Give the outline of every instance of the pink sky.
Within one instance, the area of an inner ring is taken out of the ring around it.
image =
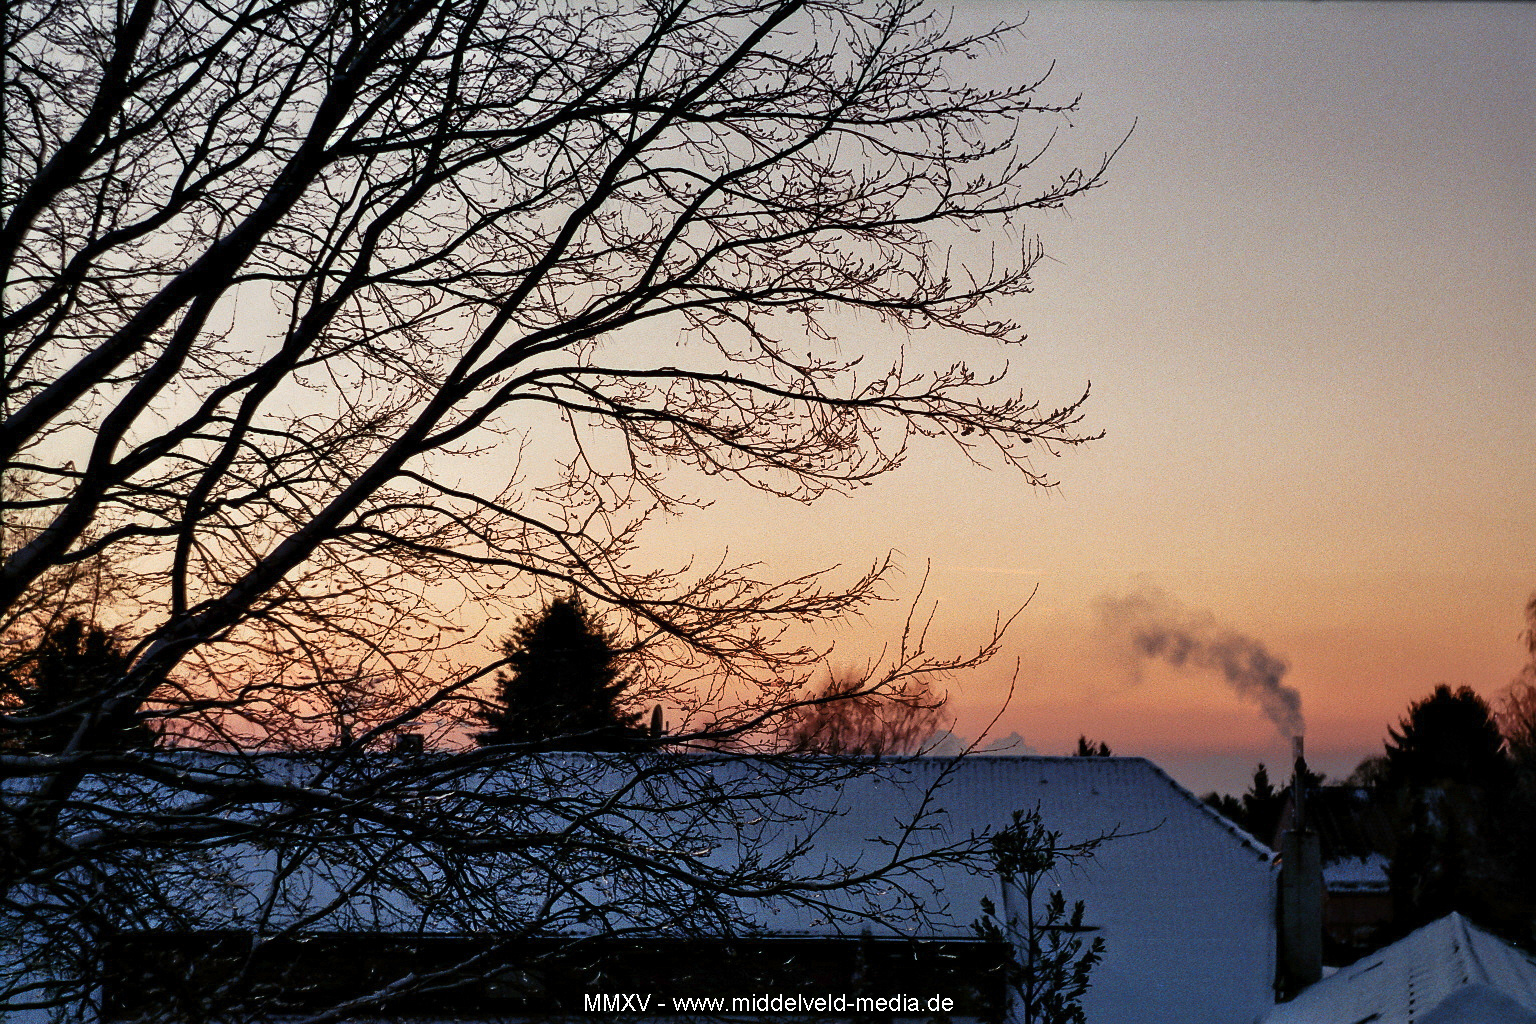
[[[716,505],[651,528],[642,556],[663,567],[732,558],[784,577],[835,564],[851,575],[894,550],[902,568],[883,607],[820,638],[838,663],[860,663],[894,641],[927,567],[935,646],[960,653],[982,640],[995,615],[1027,605],[994,663],[951,683],[958,731],[973,736],[998,714],[1011,679],[1015,695],[992,729],[1043,753],[1067,753],[1080,733],[1155,760],[1192,789],[1241,792],[1259,761],[1284,775],[1290,744],[1267,719],[1210,671],[1138,663],[1103,631],[1094,608],[1103,599],[1156,590],[1191,614],[1250,638],[1290,667],[1282,682],[1299,692],[1313,767],[1340,778],[1380,745],[1409,704],[1445,681],[1496,698],[1520,668],[1522,611],[1536,584],[1536,6],[1517,5],[992,3],[970,0],[955,16],[962,29],[1029,15],[1021,42],[963,70],[980,78],[1037,77],[1055,61],[1048,97],[1083,96],[1080,111],[1057,123],[1055,173],[1077,160],[1093,163],[1135,127],[1101,191],[1031,224],[1047,248],[1033,294],[995,312],[1029,328],[1027,344],[1002,354],[932,330],[901,339],[868,320],[829,320],[833,344],[877,362],[907,345],[909,362],[943,366],[964,357],[986,372],[1009,365],[1009,387],[1059,406],[1093,383],[1086,424],[1104,439],[1039,461],[1060,486],[1043,492],[1007,472],[970,465],[942,445],[917,445],[900,473],[808,508],[730,489],[705,493]],[[1020,239],[963,237],[955,251],[973,259]]]
[[[939,636],[959,648],[1035,592],[998,661],[954,685],[961,732],[990,719],[1018,662],[1016,697],[996,727],[1044,753],[1065,753],[1080,732],[1156,760],[1193,788],[1241,790],[1258,761],[1283,766],[1289,748],[1268,721],[1210,674],[1153,666],[1136,677],[1123,651],[1098,635],[1094,601],[1151,587],[1257,640],[1291,666],[1285,682],[1300,691],[1314,765],[1339,776],[1379,747],[1389,725],[1442,680],[1495,697],[1520,667],[1521,609],[1536,585],[1536,230],[1536,7],[1510,5],[1030,5],[1025,40],[978,73],[1036,75],[1054,59],[1057,94],[1084,96],[1058,150],[1090,160],[1137,124],[1103,191],[1034,225],[1049,252],[1033,295],[1004,311],[1030,327],[1031,343],[1009,355],[1013,385],[1057,405],[1093,381],[1088,424],[1106,439],[1045,462],[1061,487],[1041,494],[1005,473],[968,466],[941,449],[919,450],[898,476],[804,510],[730,493],[713,509],[659,531],[657,551],[721,551],[790,571],[831,563],[859,566],[894,548],[906,569],[890,608],[829,638],[851,662],[891,633],[928,562]],[[1020,16],[1013,4],[971,3],[958,12],[961,25]],[[933,362],[967,352],[953,339],[921,335],[909,343]],[[869,342],[867,324],[842,325],[851,345]]]

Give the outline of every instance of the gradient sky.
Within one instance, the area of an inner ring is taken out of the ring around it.
[[[1208,672],[1140,662],[1099,623],[1103,601],[1152,593],[1187,617],[1239,632],[1290,666],[1284,681],[1300,693],[1312,765],[1339,777],[1380,747],[1388,727],[1438,683],[1467,684],[1494,700],[1520,669],[1522,610],[1536,583],[1536,5],[1034,3],[968,0],[954,14],[958,32],[1028,19],[1014,44],[958,69],[978,82],[1047,79],[1047,101],[1082,100],[1074,115],[1025,127],[1060,132],[1042,166],[1058,172],[1123,144],[1104,188],[1030,224],[1046,248],[1033,293],[995,311],[1028,326],[1030,341],[1009,353],[1012,385],[1054,407],[1074,400],[1091,380],[1086,426],[1105,438],[1040,460],[1060,487],[1032,490],[1015,474],[968,465],[950,447],[917,445],[900,473],[807,508],[736,490],[719,493],[715,507],[658,525],[649,544],[658,566],[714,563],[723,552],[783,577],[838,563],[851,575],[895,551],[903,568],[883,606],[819,640],[836,646],[833,662],[858,664],[895,638],[927,568],[923,608],[936,604],[931,646],[960,653],[984,639],[995,616],[1024,608],[995,661],[951,684],[959,733],[1011,734],[1039,753],[1067,753],[1080,733],[1157,761],[1193,789],[1241,792],[1259,760],[1283,774],[1289,745],[1258,709]],[[849,319],[829,324],[844,352],[893,353],[897,342],[879,324]],[[912,362],[941,367],[970,352],[937,331],[914,335]],[[1016,238],[970,238],[961,254],[976,256]],[[1002,366],[997,352],[981,353],[980,370]],[[507,472],[506,459],[489,458],[487,473]]]
[[[1442,680],[1495,698],[1519,668],[1522,606],[1536,586],[1536,109],[1536,7],[1511,5],[971,4],[956,14],[962,27],[1028,15],[1023,40],[975,69],[979,75],[1037,75],[1055,60],[1049,95],[1083,97],[1057,152],[1092,160],[1136,126],[1101,192],[1032,225],[1049,252],[1033,294],[1004,311],[1029,326],[1031,343],[1010,354],[1017,386],[1057,405],[1092,380],[1088,425],[1106,438],[1048,461],[1059,488],[1032,492],[1009,474],[967,466],[940,449],[919,449],[905,470],[873,487],[802,510],[736,495],[679,527],[695,550],[762,559],[786,571],[832,562],[859,566],[894,548],[906,569],[889,608],[839,634],[840,656],[855,662],[892,631],[928,563],[927,599],[938,600],[934,638],[959,648],[1034,593],[1000,659],[953,684],[960,732],[975,732],[995,713],[1017,664],[1016,691],[993,734],[1018,733],[1033,750],[1063,754],[1083,732],[1123,753],[1151,756],[1191,788],[1242,791],[1257,761],[1283,767],[1289,747],[1270,723],[1211,674],[1138,663],[1100,629],[1094,607],[1103,598],[1150,591],[1254,639],[1291,666],[1285,681],[1301,692],[1312,765],[1339,777],[1381,746],[1387,727]]]
[[[1496,698],[1519,669],[1523,604],[1536,587],[1536,17],[1527,5],[1015,3],[969,0],[954,15],[957,31],[1028,18],[1014,44],[960,69],[978,81],[1033,80],[1055,65],[1042,94],[1054,102],[1083,97],[1075,115],[1030,127],[1059,132],[1046,169],[1096,162],[1132,131],[1101,190],[1029,224],[1046,248],[1033,293],[996,312],[1027,325],[1030,341],[1007,353],[1013,386],[1053,407],[1074,400],[1091,380],[1086,426],[1104,439],[1041,461],[1060,487],[1031,490],[1014,474],[967,465],[951,448],[917,446],[900,473],[806,508],[735,490],[718,493],[715,507],[655,527],[647,551],[660,567],[732,557],[784,577],[835,563],[854,573],[894,550],[903,568],[885,605],[819,641],[835,645],[834,663],[859,664],[895,638],[927,568],[924,609],[937,602],[930,646],[960,653],[1027,601],[999,658],[951,684],[958,732],[974,737],[999,713],[992,736],[1020,735],[1027,750],[1065,754],[1083,733],[1122,753],[1150,756],[1192,789],[1241,792],[1260,760],[1283,776],[1290,746],[1263,714],[1210,673],[1139,662],[1101,627],[1096,609],[1104,600],[1146,593],[1250,638],[1290,666],[1284,682],[1300,692],[1312,766],[1340,778],[1380,744],[1410,703],[1445,681]],[[845,352],[893,353],[897,343],[879,324],[848,319],[830,325]],[[936,331],[913,336],[913,361],[939,367],[971,352]],[[970,256],[1019,238],[968,239]],[[980,369],[1001,367],[1001,355],[980,353]]]

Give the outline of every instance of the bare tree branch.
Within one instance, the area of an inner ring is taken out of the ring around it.
[[[795,708],[905,693],[989,655],[930,655],[918,624],[859,687],[805,700],[803,686],[825,658],[809,632],[879,599],[891,564],[787,579],[724,559],[656,568],[639,546],[646,525],[698,505],[701,474],[801,502],[867,484],[931,442],[1048,487],[1034,456],[1087,442],[1080,395],[1055,408],[1016,392],[1007,372],[955,360],[953,343],[1016,346],[1024,334],[995,304],[1028,291],[1041,250],[1024,220],[1099,187],[1108,164],[1051,169],[1049,143],[1076,101],[1048,96],[1048,79],[978,88],[955,77],[958,63],[1013,36],[1008,26],[965,37],[911,0],[664,0],[617,7],[496,0],[14,1],[0,14],[0,483],[0,641],[20,645],[83,608],[127,642],[129,667],[87,703],[71,743],[46,755],[27,745],[25,708],[0,707],[5,731],[0,896],[56,980],[5,963],[5,1004],[68,1002],[90,988],[86,951],[113,929],[238,918],[256,930],[294,935],[403,897],[433,926],[543,935],[578,921],[612,932],[740,924],[742,901],[780,899],[833,915],[850,913],[849,893],[897,893],[930,865],[974,855],[968,840],[915,852],[896,842],[880,864],[808,864],[824,783],[868,765],[770,758],[758,780],[711,784],[707,767],[757,745]],[[566,766],[517,750],[467,750],[467,731],[494,678],[479,611],[571,592],[603,611],[633,658],[635,700],[667,706],[671,753]],[[146,723],[175,755],[129,756],[100,741]],[[636,823],[659,812],[672,824],[665,849],[639,846]],[[403,730],[425,738],[425,758],[382,753]],[[330,896],[307,904],[289,890],[324,875]],[[250,904],[255,861],[272,883],[266,903]],[[605,876],[628,886],[624,907],[593,887]],[[917,835],[933,812],[922,803],[908,824]]]

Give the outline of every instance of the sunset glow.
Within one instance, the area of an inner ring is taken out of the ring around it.
[[[1070,401],[1091,381],[1087,427],[1106,433],[1098,443],[1038,461],[1060,484],[1045,494],[921,444],[897,476],[805,510],[725,492],[714,508],[656,532],[661,555],[722,551],[792,569],[836,563],[855,568],[894,548],[905,569],[889,608],[829,639],[850,662],[879,651],[931,562],[925,600],[938,602],[934,634],[962,646],[1034,595],[991,667],[953,682],[960,732],[980,730],[997,711],[1017,662],[1016,693],[993,732],[1017,732],[1040,753],[1065,753],[1084,732],[1122,753],[1150,755],[1191,787],[1241,790],[1256,763],[1285,764],[1288,746],[1262,715],[1207,673],[1152,666],[1137,677],[1097,628],[1094,601],[1152,587],[1261,642],[1283,660],[1302,701],[1314,766],[1340,777],[1379,746],[1406,706],[1444,680],[1495,698],[1520,666],[1521,609],[1536,584],[1536,213],[1536,9],[1510,5],[1039,5],[1030,6],[1023,40],[978,74],[1039,75],[1049,67],[1059,96],[1083,95],[1081,111],[1061,126],[1056,149],[1075,156],[1109,151],[1135,125],[1103,188],[1066,215],[1034,219],[1047,251],[1033,296],[1002,312],[1027,325],[1031,341],[1008,354],[1014,385],[1049,405]],[[1015,5],[970,3],[958,15],[966,26],[1021,16]],[[933,353],[960,341],[922,334],[908,344]]]

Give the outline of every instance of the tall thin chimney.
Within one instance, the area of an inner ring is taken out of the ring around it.
[[[1292,791],[1293,806],[1292,829],[1302,833],[1308,829],[1305,814],[1305,783],[1307,772],[1304,757],[1304,738],[1299,735],[1292,738],[1293,752],[1293,768]]]
[[[1280,973],[1276,983],[1282,998],[1290,998],[1320,979],[1322,974],[1323,884],[1319,835],[1308,827],[1305,810],[1305,790],[1307,777],[1302,738],[1298,736],[1292,741],[1295,760],[1292,784],[1292,825],[1282,838],[1279,917]]]

